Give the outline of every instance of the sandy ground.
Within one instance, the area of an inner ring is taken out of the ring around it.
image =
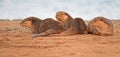
[[[117,21],[113,21],[114,27],[114,35],[112,36],[99,36],[88,34],[77,35],[65,36],[52,36],[52,35],[48,37],[40,37],[32,39],[31,37],[32,35],[30,30],[20,27],[19,23],[22,21],[0,21],[0,57],[120,57],[120,20],[115,20]]]

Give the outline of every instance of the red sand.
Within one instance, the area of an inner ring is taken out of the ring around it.
[[[52,36],[52,35],[48,37],[40,37],[32,39],[31,37],[32,37],[31,31],[28,30],[24,28],[20,27],[19,23],[22,21],[0,21],[0,57],[120,57],[120,21],[113,21],[114,25],[114,35],[112,36],[99,36],[88,34],[77,35],[65,36]]]

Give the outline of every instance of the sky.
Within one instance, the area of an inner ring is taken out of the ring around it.
[[[49,18],[54,18],[55,20],[55,15],[57,11],[64,11],[70,14],[73,18],[78,17],[80,17],[86,20],[90,20],[95,17],[99,16],[103,16],[110,19],[120,19],[120,0],[0,0],[0,19],[23,19],[27,17],[32,16],[38,17],[42,19]]]

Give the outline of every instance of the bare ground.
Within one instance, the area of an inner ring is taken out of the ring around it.
[[[30,30],[20,27],[19,23],[22,21],[0,21],[0,57],[120,57],[120,20],[115,20],[117,21],[113,21],[114,27],[114,35],[112,36],[98,36],[90,34],[75,35],[67,36],[52,36],[52,35],[48,37],[40,37],[32,39],[31,37],[32,35]]]

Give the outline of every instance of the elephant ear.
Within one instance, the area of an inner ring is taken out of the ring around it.
[[[69,14],[63,11],[58,11],[56,14],[56,19],[62,22],[66,21],[68,19],[73,19]]]

